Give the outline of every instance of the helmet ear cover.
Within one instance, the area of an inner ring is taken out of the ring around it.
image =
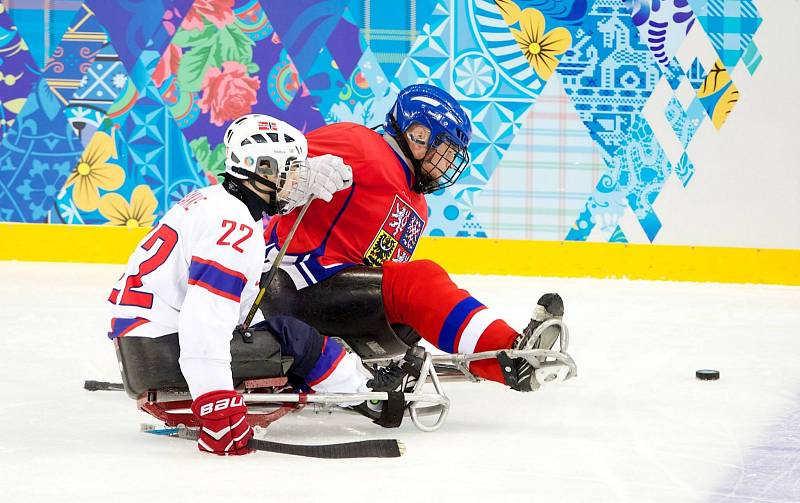
[[[412,165],[413,170],[416,178],[419,179],[419,175],[421,172],[421,161],[415,158],[408,144],[405,136],[402,132],[394,116],[391,113],[386,115],[389,122],[390,121],[395,132],[396,130],[400,134],[391,134],[398,144],[398,145],[403,153]]]

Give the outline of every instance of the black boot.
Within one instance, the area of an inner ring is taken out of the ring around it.
[[[373,378],[367,381],[367,385],[372,391],[389,393],[389,399],[385,401],[378,400],[366,401],[350,408],[371,419],[377,424],[386,427],[395,427],[400,425],[406,404],[403,398],[403,393],[413,386],[413,382],[420,377],[421,369],[425,359],[425,350],[419,346],[412,346],[406,353],[403,359],[398,362],[394,361],[385,367],[373,366],[369,371],[373,374]]]
[[[562,319],[564,312],[563,299],[556,293],[548,293],[541,296],[536,305],[532,318],[527,326],[514,342],[511,349],[551,349],[560,336],[560,326],[551,326],[547,328],[535,339],[531,339],[536,329],[545,321],[553,318]],[[530,362],[523,358],[509,358],[503,354],[498,359],[503,371],[506,384],[518,391],[534,391],[540,387],[534,378],[534,369]]]

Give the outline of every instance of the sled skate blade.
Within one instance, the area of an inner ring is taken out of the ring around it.
[[[565,381],[569,378],[571,370],[569,366],[565,364],[554,362],[546,362],[539,368],[535,369],[534,376],[539,385],[540,388],[553,384]]]
[[[548,350],[554,347],[558,341],[559,352],[566,353],[569,343],[569,330],[563,320],[556,318],[552,318],[544,321],[541,325],[536,328],[524,344],[516,348],[521,350],[542,349]]]
[[[509,358],[525,358],[535,370],[543,369],[537,375],[537,382],[549,384],[571,379],[577,375],[577,367],[571,356],[562,350],[558,351],[549,349],[511,349],[509,350],[499,350],[476,353],[437,354],[432,357],[435,368],[441,380],[454,381],[466,381],[477,382],[483,380],[469,371],[469,363],[476,361],[490,359],[497,359],[501,352]],[[567,343],[562,337],[562,343]]]

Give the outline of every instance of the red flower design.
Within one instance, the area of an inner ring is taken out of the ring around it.
[[[208,70],[204,77],[202,85],[203,94],[198,103],[203,113],[210,113],[210,123],[220,127],[225,122],[252,112],[252,105],[257,102],[256,93],[260,85],[259,77],[248,77],[245,65],[237,62],[223,62],[222,71],[217,68],[213,67]]]
[[[169,77],[177,72],[180,58],[182,54],[181,49],[173,44],[169,44],[158,63],[158,64],[152,76],[152,78],[155,84],[160,87],[163,83]]]
[[[164,14],[162,18],[162,24],[170,37],[171,37],[175,34],[176,30],[175,24],[172,21],[173,17],[175,17],[178,12],[176,9],[171,10],[167,9]]]
[[[204,24],[203,17],[220,29],[233,22],[233,13],[232,9],[234,0],[195,0],[193,6],[187,14],[180,26],[186,30],[200,30],[204,29]]]

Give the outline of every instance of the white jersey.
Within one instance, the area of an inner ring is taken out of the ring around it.
[[[180,347],[180,367],[194,398],[210,391],[233,389],[231,370],[230,342],[234,328],[244,320],[257,294],[265,248],[262,223],[254,221],[244,203],[227,193],[220,184],[193,191],[168,211],[153,230],[142,240],[130,258],[125,273],[116,284],[109,299],[112,305],[111,339],[124,336],[157,337],[178,332]]]

